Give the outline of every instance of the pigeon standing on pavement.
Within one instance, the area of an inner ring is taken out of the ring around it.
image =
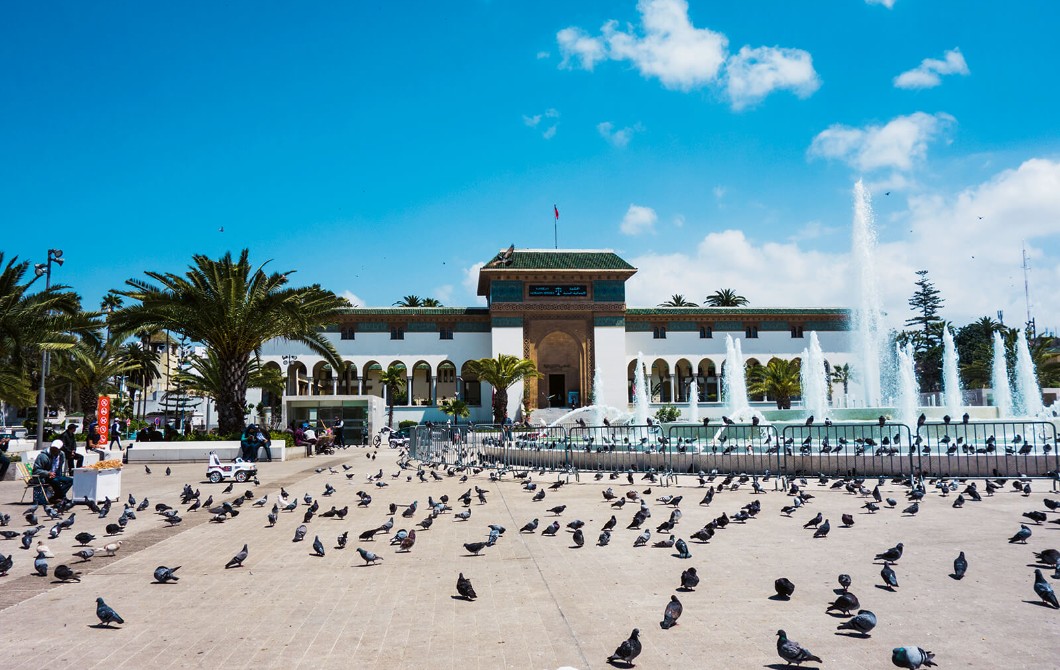
[[[292,542],[298,542],[302,541],[307,533],[308,529],[306,525],[302,523],[296,530]]]
[[[579,528],[574,531],[572,539],[575,545],[579,548],[584,547],[584,535],[582,530],[583,529]]]
[[[606,659],[608,663],[612,663],[617,660],[622,661],[632,668],[633,664],[632,661],[641,653],[642,645],[639,639],[640,630],[634,628],[629,638],[621,643],[614,653]]]
[[[851,630],[862,635],[867,637],[877,624],[877,619],[875,614],[868,610],[859,610],[858,614],[848,621],[842,623],[837,626],[837,630]]]
[[[357,551],[363,560],[365,560],[366,565],[371,564],[375,564],[376,561],[380,561],[383,559],[378,556],[372,552],[365,550],[359,547],[358,546]]]
[[[462,573],[459,573],[456,586],[458,594],[466,600],[471,601],[477,598],[477,595],[469,579],[466,579]]]
[[[1014,536],[1009,539],[1009,543],[1017,543],[1026,544],[1026,540],[1032,535],[1031,529],[1028,526],[1021,524],[1020,529]]]
[[[838,582],[842,590],[845,592],[848,590],[852,582],[850,575],[844,573],[838,576]]]
[[[900,541],[897,545],[882,553],[876,555],[874,560],[881,560],[893,563],[897,562],[902,557],[904,550],[904,545]]]
[[[670,600],[665,609],[663,619],[660,623],[661,628],[668,629],[676,625],[677,620],[681,615],[683,611],[683,607],[676,595],[672,595]]]
[[[680,538],[675,542],[675,547],[677,551],[677,557],[683,559],[687,559],[692,558],[687,544],[683,539],[684,538]]]
[[[49,568],[46,556],[45,556],[44,552],[39,551],[34,561],[34,569],[39,576],[47,576]]]
[[[242,567],[248,555],[248,545],[244,544],[243,548],[225,565],[226,570],[233,567]]]
[[[786,600],[790,598],[795,589],[795,585],[788,579],[783,577],[775,580],[774,585],[777,596]]]
[[[1034,590],[1043,602],[1056,609],[1060,609],[1060,603],[1058,603],[1057,597],[1051,585],[1046,580],[1040,568],[1035,570],[1035,575]]]
[[[830,522],[827,518],[815,531],[813,537],[816,538],[825,538],[830,531]]]
[[[691,591],[695,589],[701,581],[697,573],[696,568],[690,567],[682,572],[680,582],[681,580],[681,587],[686,590]]]
[[[900,647],[892,649],[892,663],[897,667],[909,670],[918,670],[922,667],[932,667],[938,665],[933,662],[934,654],[919,647]]]
[[[101,625],[109,627],[113,623],[124,624],[125,622],[121,616],[105,603],[102,597],[97,597],[96,615],[100,621]]]
[[[65,582],[71,580],[79,582],[81,581],[80,577],[82,573],[71,569],[67,565],[63,564],[56,567],[54,571],[54,576],[61,581]]]
[[[318,535],[314,537],[313,548],[316,556],[323,557],[325,554],[324,547]]]
[[[182,566],[178,566],[171,568],[164,566],[158,566],[153,573],[154,578],[156,582],[164,584],[171,581],[175,582],[180,580],[174,573]]]
[[[968,567],[968,562],[963,551],[962,550],[954,561],[953,565],[954,569],[953,575],[954,579],[960,580],[964,577]]]
[[[793,640],[788,639],[785,631],[781,629],[777,631],[777,654],[789,664],[794,664],[798,665],[804,662],[811,661],[822,663],[822,659],[816,656]]]
[[[892,591],[898,587],[898,583],[896,574],[890,566],[890,562],[885,562],[884,566],[880,573],[886,587]]]

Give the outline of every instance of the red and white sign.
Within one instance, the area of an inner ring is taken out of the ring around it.
[[[111,414],[111,399],[107,396],[99,396],[97,403],[97,410],[96,415],[97,425],[97,430],[100,436],[100,445],[107,445],[109,442],[109,433]]]

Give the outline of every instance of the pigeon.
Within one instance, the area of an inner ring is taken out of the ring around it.
[[[953,566],[954,568],[953,577],[958,580],[963,579],[968,567],[968,562],[963,551],[962,550],[954,561]]]
[[[852,618],[848,621],[841,623],[837,626],[837,630],[852,630],[866,637],[873,629],[877,623],[877,619],[875,614],[868,610],[859,610],[857,615]]]
[[[610,541],[611,537],[611,531],[605,529],[600,535],[598,539],[598,545],[602,547],[608,545]]]
[[[853,516],[849,514],[842,514],[841,519],[844,527],[849,527],[853,526],[855,521]]]
[[[1016,534],[1009,539],[1009,543],[1017,543],[1026,544],[1026,540],[1032,535],[1031,529],[1028,526],[1021,524],[1020,529]]]
[[[298,542],[302,541],[307,533],[308,529],[306,525],[302,523],[296,530],[292,542]]]
[[[850,610],[854,610],[860,608],[860,603],[857,597],[853,593],[845,592],[836,598],[836,600],[826,609],[826,613],[836,609],[845,615],[849,615]]]
[[[582,530],[583,529],[579,528],[574,531],[572,538],[575,545],[580,548],[584,545],[584,535]]]
[[[80,577],[82,573],[73,570],[66,565],[63,564],[56,567],[54,571],[54,576],[59,580],[64,582],[72,580],[79,582],[81,581]]]
[[[822,659],[816,656],[793,640],[788,639],[785,630],[778,630],[776,634],[778,636],[777,645],[777,654],[789,664],[799,665],[804,662],[810,661],[822,663]]]
[[[812,527],[816,528],[823,520],[823,515],[820,511],[816,516],[804,524],[804,528],[808,528]]]
[[[38,551],[37,556],[34,561],[34,568],[36,573],[40,576],[47,576],[49,568],[46,557],[43,552]]]
[[[1040,511],[1034,510],[1034,511],[1023,513],[1022,516],[1034,522],[1039,525],[1047,520],[1047,516],[1046,513]]]
[[[1040,569],[1035,569],[1035,575],[1034,590],[1043,602],[1057,609],[1060,609],[1060,603],[1058,603],[1057,597],[1051,585],[1047,582]]]
[[[103,549],[107,556],[114,556],[116,552],[121,548],[122,542],[120,541],[115,542],[104,545]]]
[[[316,556],[323,557],[325,554],[324,547],[318,536],[315,536],[313,544],[313,548]]]
[[[268,524],[269,522],[269,527],[274,527],[277,521],[278,517],[277,512],[270,512],[267,516]]]
[[[559,529],[560,525],[558,521],[555,521],[550,525],[543,531],[542,530],[542,535],[549,536],[555,536]]]
[[[556,515],[561,515],[566,508],[566,505],[560,505],[555,507],[546,510]]]
[[[1042,552],[1034,552],[1037,562],[1044,565],[1051,566],[1055,566],[1060,565],[1060,551],[1053,549],[1048,549]]]
[[[677,557],[682,559],[686,559],[691,558],[690,552],[686,542],[680,537],[675,543],[675,547],[677,551]]]
[[[892,591],[899,586],[897,580],[896,574],[890,566],[890,562],[885,562],[884,566],[880,573],[886,587]]]
[[[788,600],[792,595],[795,589],[795,585],[788,579],[783,577],[775,580],[774,585],[776,593],[781,599]]]
[[[932,667],[938,665],[933,662],[934,654],[919,647],[901,647],[892,649],[892,662],[896,667],[903,668],[910,670],[917,670],[922,667]]]
[[[471,515],[472,511],[470,508],[462,512],[454,514],[454,521],[467,521]]]
[[[653,548],[672,548],[675,542],[675,536],[671,534],[667,539],[653,543]]]
[[[226,570],[233,567],[242,567],[248,555],[248,545],[245,543],[240,552],[235,555],[225,566]]]
[[[636,538],[633,546],[638,547],[645,546],[650,539],[651,533],[650,529],[646,529]]]
[[[13,566],[13,555],[3,556],[3,554],[0,554],[0,576],[6,576]]]
[[[469,579],[466,579],[461,572],[458,576],[456,587],[458,594],[466,600],[471,601],[477,598],[477,595]]]
[[[482,550],[487,546],[487,542],[473,542],[471,543],[464,543],[463,546],[468,553],[475,555],[479,555]]]
[[[152,472],[148,465],[147,467],[145,464],[145,473],[148,475],[152,474]],[[131,493],[130,496],[131,498]]]
[[[384,560],[373,553],[362,548],[358,547],[357,551],[363,560],[365,560],[366,565],[373,564],[377,561]]]
[[[695,567],[690,567],[682,572],[680,580],[682,588],[688,591],[692,591],[701,583]]]
[[[670,601],[666,606],[664,612],[663,619],[660,623],[660,627],[665,630],[670,628],[676,625],[677,620],[681,615],[683,611],[683,607],[676,595],[672,595]]]
[[[400,551],[406,552],[406,553],[410,551],[414,544],[416,539],[416,533],[414,529],[409,531],[407,535],[400,542]]]
[[[125,622],[120,615],[107,605],[101,597],[97,597],[96,616],[100,619],[101,625],[109,627],[113,623],[124,624]]]
[[[179,577],[174,574],[181,566],[178,566],[171,568],[164,566],[157,566],[153,573],[155,582],[162,584],[179,581]]]
[[[886,562],[896,563],[902,556],[904,551],[904,544],[900,542],[893,547],[875,556],[874,560],[882,560]]]
[[[914,516],[920,511],[919,502],[914,502],[913,504],[906,508],[902,510],[902,514]]]
[[[827,536],[830,531],[830,523],[828,519],[826,519],[823,524],[818,527],[815,531],[813,535],[814,538],[823,538]]]
[[[85,547],[72,555],[79,557],[83,560],[80,562],[85,562],[91,559],[95,553],[95,549]]]
[[[614,653],[605,660],[612,665],[615,660],[622,661],[632,668],[633,665],[632,661],[641,653],[642,647],[639,637],[640,632],[639,629],[634,628],[629,638],[621,643]]]

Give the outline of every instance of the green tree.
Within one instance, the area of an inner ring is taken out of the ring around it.
[[[401,307],[424,307],[424,299],[416,295],[407,295],[399,300],[394,302],[393,305]]]
[[[127,386],[131,389],[140,391],[138,395],[142,398],[146,389],[159,375],[158,366],[161,358],[158,352],[140,342],[131,342],[123,345],[122,356],[133,364],[127,374]],[[133,412],[134,418],[136,414],[136,405],[139,403],[134,401]],[[135,401],[137,394],[132,392]]]
[[[393,428],[393,420],[394,406],[397,394],[404,388],[407,382],[407,372],[406,368],[391,365],[385,370],[380,373],[380,383],[385,387],[387,392],[388,418],[388,426]]]
[[[852,370],[850,364],[833,365],[829,378],[829,385],[834,384],[841,384],[844,396],[848,394],[849,390],[849,385],[853,378]]]
[[[173,380],[193,395],[210,398],[215,401],[224,393],[223,372],[221,362],[215,353],[208,350],[205,356],[192,356],[187,359],[189,369],[177,373]],[[247,388],[256,388],[278,395],[283,393],[286,385],[286,380],[281,370],[274,366],[263,366],[258,358],[254,357],[249,362],[248,369]]]
[[[941,338],[941,331],[936,327],[942,320],[938,315],[940,310],[944,303],[941,293],[934,285],[928,277],[928,270],[920,270],[916,272],[918,279],[915,283],[917,289],[907,303],[915,314],[904,323],[920,333],[919,338],[914,337],[913,344],[917,349],[929,347],[936,337]]]
[[[423,298],[420,306],[425,307],[442,307],[444,306],[440,301],[434,298],[429,297]]]
[[[467,362],[468,370],[477,376],[480,381],[490,384],[494,388],[493,402],[492,406],[494,422],[500,424],[508,416],[508,389],[517,382],[528,379],[541,377],[533,361],[515,356],[500,353],[496,358],[484,358]]]
[[[1010,345],[1006,347],[1007,355],[1011,356],[1017,333],[988,316],[985,316],[956,330],[954,338],[961,368],[960,373],[965,388],[984,388],[992,385],[993,337],[995,332],[1001,333],[1003,340]]]
[[[72,384],[77,395],[86,425],[95,419],[98,396],[117,392],[117,386],[114,379],[135,369],[135,363],[124,357],[122,346],[113,341],[100,342],[92,338],[83,338],[73,347],[63,352],[58,359],[55,372],[57,377]]]
[[[778,409],[791,409],[791,398],[801,394],[801,366],[799,361],[773,358],[764,366],[754,366],[749,371],[749,382],[748,391],[751,395],[760,396],[769,396],[774,398]]]
[[[659,307],[696,307],[699,306],[695,303],[687,301],[682,294],[673,294],[669,300],[659,304]]]
[[[459,399],[454,398],[445,400],[442,404],[441,409],[444,414],[454,417],[454,424],[459,425],[459,418],[467,419],[470,415],[470,408],[466,402]]]
[[[712,294],[706,297],[705,304],[710,307],[736,307],[745,306],[749,304],[748,300],[743,296],[739,295],[732,289],[718,289]]]
[[[136,279],[127,280],[130,289],[118,293],[138,303],[121,309],[112,315],[112,328],[124,333],[169,329],[185,335],[190,341],[203,344],[217,356],[222,374],[222,392],[216,401],[219,432],[228,435],[240,432],[245,428],[244,413],[250,361],[266,341],[281,338],[301,343],[323,356],[337,370],[342,361],[321,329],[335,321],[347,302],[317,285],[306,287],[289,287],[291,271],[267,274],[263,266],[253,267],[249,261],[249,251],[244,249],[237,260],[228,252],[218,261],[199,254],[193,257],[193,263],[185,274],[146,272],[158,285]]]
[[[661,423],[671,423],[678,420],[680,418],[681,412],[679,408],[671,404],[667,404],[657,410],[654,417]]]

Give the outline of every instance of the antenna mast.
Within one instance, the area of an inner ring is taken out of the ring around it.
[[[1033,338],[1035,335],[1035,326],[1031,314],[1031,310],[1029,294],[1029,265],[1025,246],[1025,242],[1021,243],[1022,261],[1022,265],[1024,281],[1026,312],[1026,323],[1030,331],[1029,335]]]

